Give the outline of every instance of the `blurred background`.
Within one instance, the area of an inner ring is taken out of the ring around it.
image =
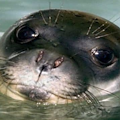
[[[54,9],[56,8],[59,9],[62,7],[62,9],[78,10],[87,12],[92,13],[105,18],[111,21],[120,26],[120,19],[116,21],[114,21],[120,17],[120,0],[0,0],[0,32],[1,34],[9,28],[14,22],[22,17],[26,16],[28,14],[36,11],[45,9],[49,9],[49,3],[51,3],[51,8]]]

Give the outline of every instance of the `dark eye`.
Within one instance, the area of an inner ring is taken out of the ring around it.
[[[115,56],[112,50],[108,48],[100,48],[102,49],[98,48],[94,48],[96,49],[92,49],[92,52],[91,50],[92,57],[94,61],[95,62],[100,65],[107,66],[113,63],[115,59]]]
[[[26,43],[33,40],[38,36],[38,32],[35,31],[29,27],[25,26],[24,26],[20,28],[19,28],[16,33],[16,35],[18,42],[22,43]]]

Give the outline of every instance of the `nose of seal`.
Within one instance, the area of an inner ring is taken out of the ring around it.
[[[63,57],[60,57],[56,59],[52,65],[48,63],[44,64],[40,67],[41,69],[42,70],[47,71],[49,69],[55,68],[60,66],[62,63],[64,59]],[[41,62],[42,57],[43,59],[44,51],[40,51],[36,60],[36,64],[37,63]]]
[[[55,60],[54,59],[52,64],[52,62],[47,60],[49,58],[44,58],[44,51],[43,50],[39,52],[36,60],[35,60],[37,65],[39,66],[39,71],[40,71],[38,79],[37,82],[39,79],[40,75],[41,77],[41,74],[45,73],[43,74],[47,74],[49,71],[58,67],[63,63],[64,59],[63,57],[60,57]],[[43,60],[42,61],[42,59],[43,59]]]

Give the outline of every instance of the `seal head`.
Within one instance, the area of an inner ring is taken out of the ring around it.
[[[1,68],[1,92],[15,99],[24,100],[28,99],[34,101],[52,103],[67,103],[75,101],[79,101],[90,100],[92,103],[96,101],[96,96],[105,96],[111,93],[115,93],[119,91],[120,80],[120,35],[119,37],[120,30],[117,26],[106,20],[90,14],[81,12],[74,11],[58,10],[47,10],[43,11],[39,11],[28,16],[18,21],[5,33],[1,39],[0,44],[0,54],[1,58],[0,62]]]

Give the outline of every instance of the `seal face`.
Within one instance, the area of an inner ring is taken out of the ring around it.
[[[96,104],[107,99],[109,94],[112,94],[114,99],[117,94],[120,90],[120,36],[120,29],[116,26],[110,22],[106,20],[90,14],[82,12],[62,10],[46,10],[44,11],[39,11],[28,16],[18,21],[5,33],[1,39],[0,44],[0,57],[1,55],[0,64],[1,68],[0,72],[1,82],[1,92],[15,99],[24,100],[28,99],[33,101],[37,101],[43,103],[67,103],[77,101],[88,101],[93,104]],[[114,105],[120,104],[117,101]]]

